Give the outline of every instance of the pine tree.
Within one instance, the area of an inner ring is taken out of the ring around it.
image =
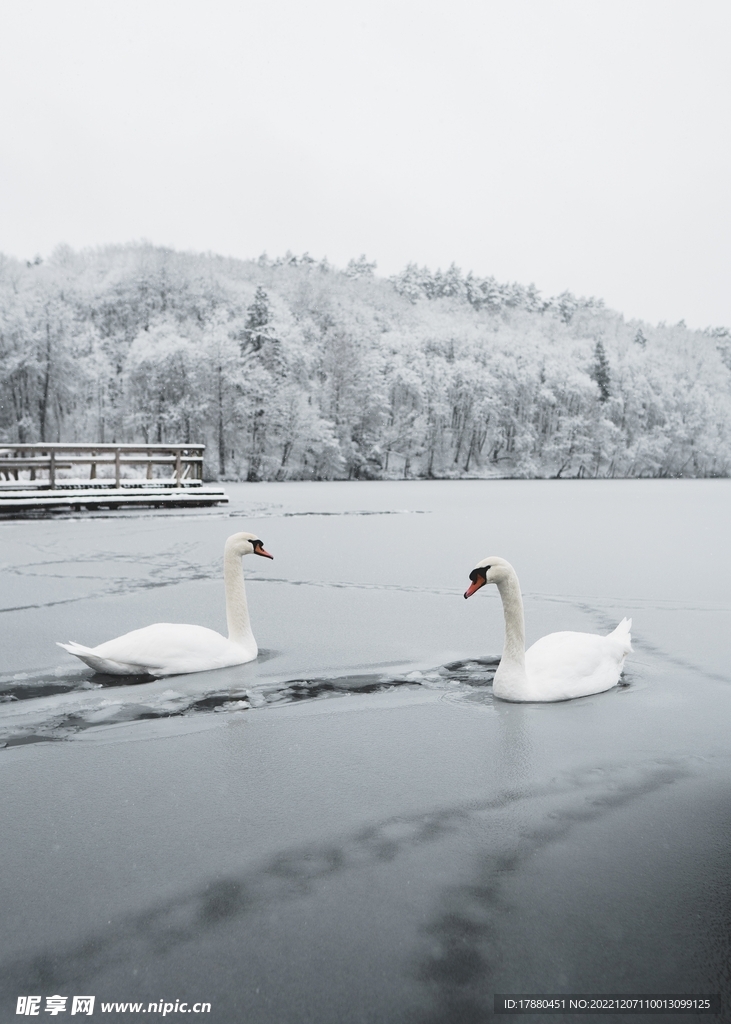
[[[348,263],[344,273],[348,278],[372,277],[377,266],[375,261],[369,262],[363,253],[358,259],[352,258]]]
[[[258,352],[269,337],[266,329],[270,319],[270,312],[269,299],[267,293],[262,287],[258,285],[253,302],[247,309],[247,318],[245,322],[241,344],[241,354],[244,355],[248,351]]]
[[[598,340],[596,343],[594,353],[594,363],[591,374],[592,378],[596,381],[599,389],[601,402],[606,402],[610,396],[610,380],[609,365],[605,350],[602,341]]]

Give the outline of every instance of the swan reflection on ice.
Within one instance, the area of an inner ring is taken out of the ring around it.
[[[147,674],[158,677],[198,672],[244,664],[257,658],[258,648],[251,628],[241,562],[243,556],[253,554],[273,558],[264,548],[261,540],[254,534],[240,532],[227,538],[224,551],[224,578],[229,639],[204,626],[173,623],[158,623],[135,630],[91,648],[72,642],[59,645],[98,672],[116,675],[136,675]]]
[[[624,618],[612,633],[605,636],[581,632],[563,631],[550,634],[540,639],[526,651],[523,605],[518,577],[512,565],[501,557],[493,556],[482,560],[470,574],[471,585],[463,596],[467,599],[485,584],[493,583],[497,585],[502,600],[505,622],[505,639],[502,657],[494,678],[493,695],[504,700],[520,702],[540,702],[561,701],[605,691],[615,686],[619,681],[626,655],[631,652],[631,619]]]

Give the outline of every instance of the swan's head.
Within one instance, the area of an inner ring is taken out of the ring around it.
[[[465,599],[470,597],[486,584],[494,584],[498,585],[514,573],[512,566],[504,559],[498,556],[494,556],[482,559],[469,575],[471,585],[464,594]]]
[[[226,542],[226,552],[233,551],[234,554],[241,556],[254,554],[273,559],[273,556],[264,549],[262,541],[255,534],[244,532],[240,532],[229,537]]]

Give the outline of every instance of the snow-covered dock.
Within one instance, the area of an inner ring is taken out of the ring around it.
[[[203,445],[162,445],[39,443],[28,445],[11,445],[0,448],[0,515],[39,510],[87,509],[149,506],[156,507],[205,506],[228,502],[228,497],[220,487],[202,483]],[[89,475],[84,480],[78,476],[80,466],[90,466]]]
[[[35,510],[73,510],[140,506],[155,507],[196,507],[227,503],[229,499],[223,490],[217,487],[206,486],[190,487],[182,488],[159,488],[139,487],[79,489],[59,489],[52,491],[0,491],[0,515]]]

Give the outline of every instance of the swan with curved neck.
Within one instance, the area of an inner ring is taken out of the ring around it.
[[[272,559],[255,534],[241,532],[228,537],[224,551],[224,578],[228,632],[228,639],[215,631],[202,626],[173,623],[158,623],[135,630],[91,648],[72,642],[59,645],[98,672],[119,675],[149,674],[157,677],[204,671],[246,663],[257,658],[258,649],[251,627],[242,569],[242,557],[251,553]]]
[[[492,556],[481,561],[470,574],[471,585],[463,596],[469,598],[486,584],[496,584],[502,600],[505,623],[505,637],[503,653],[493,683],[493,695],[507,701],[524,702],[562,701],[608,690],[618,683],[626,655],[631,652],[631,619],[624,618],[613,632],[605,636],[579,632],[556,632],[541,638],[526,651],[523,605],[518,577],[512,565],[503,558]]]

